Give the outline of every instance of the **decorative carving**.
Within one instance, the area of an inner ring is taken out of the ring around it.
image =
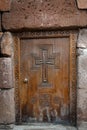
[[[14,37],[14,62],[15,76],[15,100],[16,98],[15,103],[16,117],[16,121],[17,123],[21,121],[20,117],[21,119],[20,112],[20,98],[19,93],[20,95],[19,90],[19,61],[18,57],[19,53],[18,55],[19,49],[19,44],[18,46],[19,42],[19,38],[18,37]]]
[[[76,30],[74,31],[38,31],[40,32],[36,31],[38,32],[33,31],[27,32],[23,32],[15,34],[13,35],[16,35],[20,38],[39,38],[37,37],[41,38],[43,37],[47,38],[52,37],[50,38],[55,37],[53,38],[60,37],[69,37],[70,33],[73,34],[77,32]],[[38,34],[39,34],[39,35],[38,36]]]
[[[33,65],[33,67],[34,69],[40,67],[41,64],[42,66],[42,83],[38,86],[47,87],[51,86],[52,85],[48,83],[48,65],[53,66],[54,66],[55,69],[59,69],[60,65],[58,64],[57,64],[59,60],[57,57],[58,60],[56,64],[56,60],[55,60],[58,55],[59,58],[59,53],[56,54],[54,53],[50,55],[48,55],[49,49],[52,48],[52,45],[42,44],[43,45],[39,45],[40,53],[41,53],[41,57],[36,56],[38,55],[32,54],[33,59],[34,57],[35,63],[34,61],[35,65]]]
[[[75,34],[70,34],[70,44],[71,48],[70,46],[71,50],[71,54],[70,65],[70,78],[71,76],[70,83],[70,116],[71,122],[74,126],[76,122],[76,45],[77,35]]]
[[[20,41],[22,37],[22,39],[25,38],[47,38],[52,37],[50,38],[54,37],[55,38],[62,37],[60,38],[65,37],[69,37],[70,39],[70,55],[71,53],[70,60],[70,119],[72,124],[75,124],[76,122],[76,42],[75,44],[76,37],[76,33],[78,32],[74,31],[39,31],[39,35],[38,32],[38,31],[36,32],[25,32],[14,34],[16,36],[14,44],[15,50],[15,55],[14,59],[15,63],[15,90],[16,112],[16,120],[18,123],[21,119],[20,105],[19,86],[19,61],[18,56]],[[50,105],[50,101],[51,99],[50,95],[44,98],[42,98],[42,100],[40,100],[40,105],[42,106],[46,106]],[[42,102],[42,101],[48,101],[43,103]],[[45,96],[41,96],[43,97]],[[41,97],[39,98],[41,99]]]
[[[54,103],[59,105],[61,102],[61,101],[60,97],[56,96],[53,98],[53,101]]]
[[[40,106],[43,108],[51,105],[51,95],[47,94],[40,94],[39,99]]]
[[[31,98],[31,103],[34,104],[37,102],[37,97],[35,96]]]

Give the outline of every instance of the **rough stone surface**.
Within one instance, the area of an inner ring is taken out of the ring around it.
[[[83,127],[79,127],[78,130],[87,130],[87,128]]]
[[[23,29],[40,28],[59,28],[78,27],[82,27],[87,26],[87,11],[83,10],[79,10],[77,7],[76,2],[75,0],[43,0],[29,0],[13,0],[11,8],[12,7],[10,12],[3,13],[2,20],[3,25],[3,29],[8,30],[18,30]]]
[[[80,49],[81,53],[80,57],[79,55],[78,58],[78,89],[87,89],[87,49]]]
[[[0,0],[0,11],[9,11],[11,7],[11,1],[13,0]]]
[[[85,121],[87,121],[87,90],[85,89],[79,89],[77,90],[78,94],[77,97],[78,95],[77,109],[77,114],[78,122]]]
[[[0,125],[0,130],[13,130],[14,128],[14,124],[8,124],[10,125],[5,124],[7,125]]]
[[[79,33],[78,42],[77,43],[77,47],[80,48],[84,49],[87,48],[87,29],[81,29]]]
[[[4,33],[0,32],[0,45],[1,43],[1,39],[3,34]]]
[[[14,97],[14,89],[10,89],[8,90],[0,90],[0,124],[8,124],[16,122],[15,121],[15,112]]]
[[[81,127],[79,127],[78,130],[87,130],[87,128]]]
[[[77,84],[77,119],[78,121],[76,122],[80,123],[78,125],[82,122],[84,121],[87,122],[87,30],[83,29],[82,31],[81,29],[79,34],[77,46],[79,51],[80,51],[77,61],[78,62],[78,66],[76,67],[78,67],[78,71],[77,78],[78,79]]]
[[[11,58],[0,58],[0,89],[7,88],[13,88],[14,87],[13,74],[13,68],[12,70],[13,67]]]
[[[1,30],[1,12],[0,14],[0,32]]]
[[[36,126],[33,124],[29,124],[31,125],[23,126],[24,125],[20,126],[15,126],[13,130],[78,130],[74,127],[67,126],[59,125],[54,125],[48,124],[50,125],[46,125],[40,124],[42,125],[36,125]]]
[[[77,0],[78,8],[81,9],[87,9],[87,0]]]
[[[79,130],[87,130],[87,122],[80,122],[78,129]]]
[[[2,37],[1,42],[1,52],[3,55],[12,56],[13,56],[14,52],[13,51],[13,40],[12,36],[10,32],[5,32]]]

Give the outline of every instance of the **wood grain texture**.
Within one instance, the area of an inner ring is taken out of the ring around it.
[[[75,62],[76,54],[75,50],[76,48],[75,44],[76,44],[74,39],[76,39],[75,35],[74,34],[66,33],[66,36],[64,33],[64,37],[61,33],[57,38],[57,34],[56,33],[56,37],[48,36],[48,33],[46,38],[46,36],[35,38],[28,36],[25,39],[26,35],[24,33],[22,36],[22,40],[20,35],[20,42],[16,43],[17,46],[20,46],[14,49],[19,48],[16,54],[16,61],[18,69],[18,71],[16,71],[16,75],[18,72],[18,77],[16,81],[18,80],[19,84],[16,83],[17,86],[16,91],[18,95],[20,96],[16,95],[20,99],[16,102],[19,104],[16,111],[20,110],[19,111],[17,117],[19,116],[21,121],[30,122],[57,122],[61,121],[67,122],[65,121],[75,124],[75,118],[76,120],[75,114],[76,110],[75,106],[76,102],[76,75],[74,75],[76,70]],[[17,54],[20,54],[19,58],[18,59]],[[23,39],[23,35],[25,36]],[[44,74],[44,79],[43,77]],[[74,114],[73,116],[71,115]]]
[[[26,118],[30,120],[30,117],[33,121],[32,117],[38,121],[44,121],[48,122],[50,121],[57,120],[57,118],[64,119],[68,120],[69,116],[69,39],[67,38],[51,38],[49,39],[41,39],[21,40],[21,51],[20,62],[21,68],[20,66],[21,85],[20,89],[21,95],[21,107],[22,117],[25,121],[25,117]],[[52,57],[53,58],[57,65],[55,65],[55,63],[51,64]],[[25,78],[28,79],[28,82],[24,82]],[[56,66],[59,66],[57,69]],[[59,64],[58,62],[59,60]]]

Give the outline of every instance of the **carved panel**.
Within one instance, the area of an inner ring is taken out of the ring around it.
[[[59,58],[60,54],[58,53],[54,53],[52,52],[53,48],[53,46],[51,45],[46,44],[42,44],[38,46],[40,52],[39,57],[36,53],[35,55],[32,51],[31,57],[32,55],[32,69],[37,70],[37,67],[38,69],[41,65],[42,71],[42,83],[38,86],[41,87],[49,87],[53,86],[49,83],[48,82],[48,68],[49,66],[53,66],[55,70],[56,69],[59,69],[60,65],[59,62],[60,64],[60,56]],[[48,51],[51,50],[51,52]],[[50,53],[52,54],[49,54]]]
[[[59,105],[61,102],[61,101],[60,97],[56,96],[53,98],[53,101],[54,103]]]
[[[44,93],[46,94],[41,94],[39,95],[39,99],[40,107],[44,108],[45,107],[51,106],[51,95]]]
[[[21,118],[20,103],[19,86],[20,86],[19,81],[20,78],[19,73],[19,61],[20,61],[18,57],[20,50],[19,48],[20,44],[20,39],[23,38],[37,38],[44,37],[42,38],[52,37],[50,38],[55,37],[56,38],[60,37],[63,38],[61,37],[66,37],[70,38],[70,120],[72,124],[75,124],[76,120],[76,40],[75,42],[76,38],[76,32],[67,31],[69,32],[61,31],[41,31],[35,32],[31,31],[33,32],[26,32],[18,34],[14,34],[20,38],[16,38],[15,47],[15,80],[16,78],[15,87],[16,103],[16,115],[17,123]],[[49,95],[41,95],[40,93],[40,98],[39,102],[41,106],[49,106],[50,104],[51,96]],[[40,57],[35,54],[31,55],[33,56],[34,60],[33,64],[35,68],[35,69],[40,67],[42,64],[42,60],[41,58],[43,57]],[[55,56],[57,55],[52,53],[54,55],[49,55],[51,56],[46,59],[49,60],[50,58],[52,66],[52,67],[57,68],[53,66],[56,66],[55,59],[60,59],[60,54],[56,54],[58,55],[58,57]],[[54,97],[53,101],[55,104],[59,104],[60,102],[58,98],[59,97]],[[36,100],[33,97],[31,102],[35,104]],[[57,66],[59,64],[60,64],[58,60]],[[43,53],[47,54],[47,50],[46,53],[42,51]],[[46,60],[45,63],[47,64]],[[42,82],[44,79],[43,77]],[[59,65],[58,68],[60,67]]]
[[[14,35],[18,36],[20,38],[39,38],[37,37],[42,38],[42,37],[45,38],[43,37],[47,38],[52,37],[50,38],[55,37],[53,38],[60,37],[69,37],[71,32],[71,34],[75,34],[79,31],[74,30],[76,31],[72,30],[74,31],[68,30],[70,31],[39,31],[35,32],[37,31],[23,32],[15,34]]]

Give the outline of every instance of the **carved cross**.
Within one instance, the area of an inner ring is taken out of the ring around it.
[[[41,50],[41,57],[39,57],[34,54],[33,53],[34,61],[35,66],[34,64],[35,68],[36,68],[41,65],[42,65],[42,83],[45,84],[43,83],[48,83],[48,65],[54,65],[55,67],[55,63],[56,55],[53,54],[52,56],[48,57],[48,48],[40,48]],[[58,69],[57,65],[56,68]]]

